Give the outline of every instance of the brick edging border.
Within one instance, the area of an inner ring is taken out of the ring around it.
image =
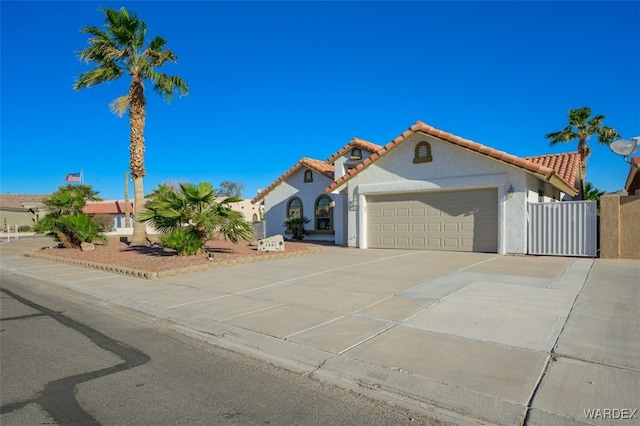
[[[275,253],[271,253],[261,256],[254,256],[242,257],[226,260],[213,261],[208,263],[163,271],[154,272],[113,265],[49,255],[35,251],[24,252],[24,256],[45,260],[109,272],[138,278],[151,279],[163,278],[177,275],[198,272],[210,269],[247,263],[300,256],[301,255],[321,253],[328,250],[324,248],[318,249],[309,249],[292,252]]]

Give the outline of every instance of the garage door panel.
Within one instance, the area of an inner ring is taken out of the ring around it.
[[[411,231],[414,232],[420,232],[420,233],[425,231],[425,224],[423,223],[412,223],[411,226]]]
[[[475,226],[475,224],[473,223],[464,223],[460,224],[460,230],[463,232],[474,232]]]
[[[425,248],[426,246],[426,240],[423,238],[412,238],[411,241],[411,246],[414,248]]]
[[[373,248],[403,248],[491,252],[497,252],[497,220],[498,206],[496,189],[479,190],[398,194],[374,196],[368,198],[367,209],[369,240],[369,246]]]
[[[410,247],[409,240],[410,242],[409,238],[404,237],[398,237],[395,242],[397,246],[401,247],[402,248],[408,248]]]

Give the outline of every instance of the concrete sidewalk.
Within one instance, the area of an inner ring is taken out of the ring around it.
[[[640,424],[640,414],[632,411],[640,407],[640,261],[545,257],[512,257],[492,254],[333,248],[323,253],[238,265],[152,281],[25,257],[7,252],[2,244],[2,274],[21,274],[60,285],[111,303],[131,308],[172,321],[215,344],[255,356],[284,367],[370,395],[427,410],[448,421],[463,424]]]

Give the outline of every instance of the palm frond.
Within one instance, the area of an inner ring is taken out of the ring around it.
[[[109,106],[110,110],[114,113],[122,117],[129,107],[130,105],[130,98],[128,94],[119,97],[112,101]]]
[[[545,138],[550,140],[550,145],[554,145],[558,143],[565,143],[570,141],[577,137],[573,130],[571,126],[567,126],[566,128],[561,131],[549,133],[545,135]]]
[[[121,69],[117,67],[99,67],[79,75],[74,84],[74,90],[79,90],[83,88],[88,88],[93,86],[99,84],[117,79],[122,75]]]
[[[180,97],[185,96],[188,92],[188,86],[180,77],[174,76],[170,76],[166,74],[153,71],[149,73],[147,76],[154,84],[153,90],[161,96],[162,96],[164,100],[170,103],[173,98],[175,93],[178,92]]]
[[[599,133],[598,142],[602,144],[609,144],[615,140],[621,138],[621,135],[613,128],[608,126],[604,126],[599,129],[598,135]]]

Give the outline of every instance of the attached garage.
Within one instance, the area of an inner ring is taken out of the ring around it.
[[[498,252],[498,202],[497,187],[488,189],[453,191],[375,195],[367,197],[368,248],[386,248],[485,252]]]

